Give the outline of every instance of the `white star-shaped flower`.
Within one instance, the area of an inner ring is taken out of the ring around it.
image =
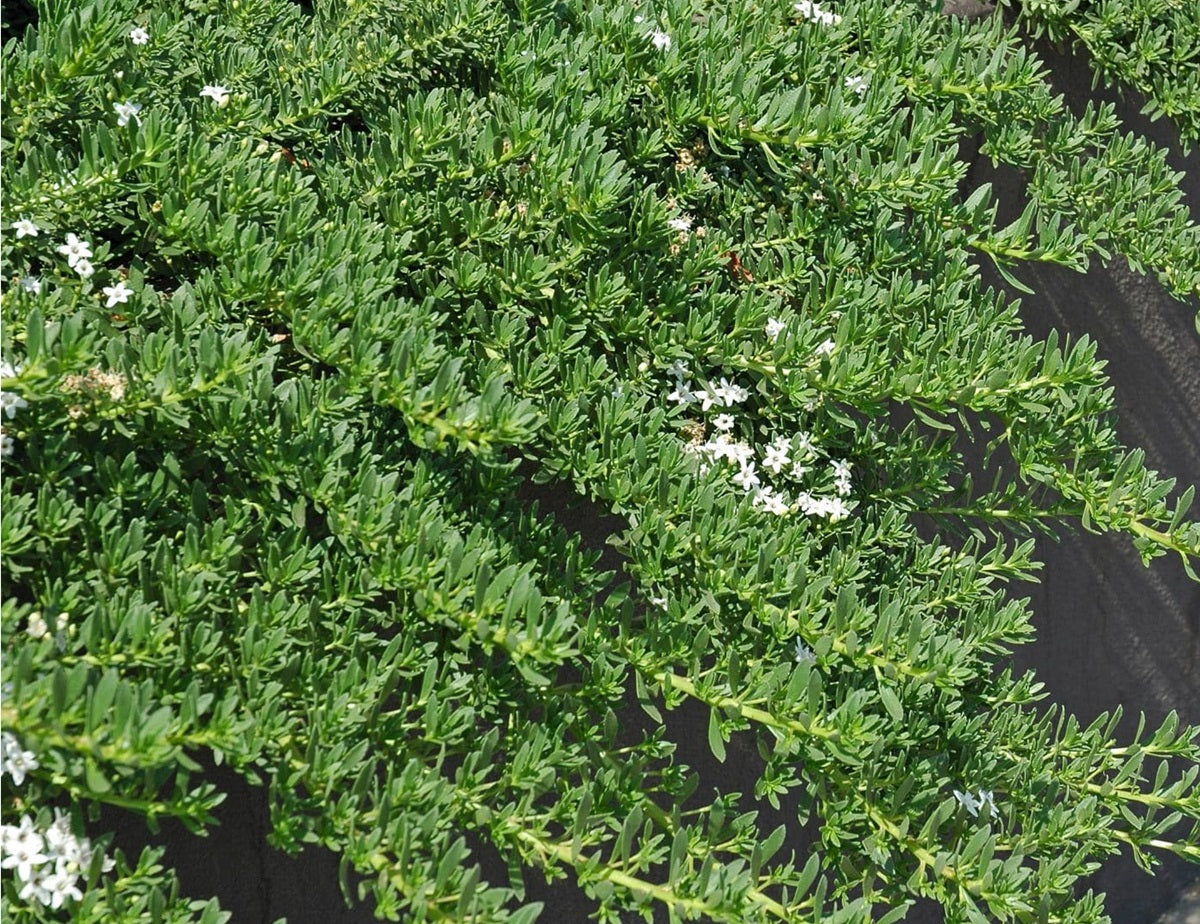
[[[807,492],[803,492],[796,496],[800,509],[807,515],[827,518],[832,522],[837,522],[850,514],[850,509],[838,498],[815,497]]]
[[[740,466],[744,467],[748,465],[752,466],[753,461],[755,454],[754,448],[748,443],[735,440],[730,440],[729,447],[729,455],[732,460],[737,461]]]
[[[33,870],[46,862],[49,858],[44,852],[45,846],[42,836],[35,827],[31,818],[27,815],[23,817],[21,827],[5,826],[4,838],[5,855],[0,862],[1,868],[16,870],[17,876],[24,882],[28,883],[33,877]]]
[[[843,84],[846,89],[856,93],[861,96],[866,93],[868,86],[868,78],[863,75],[847,76]]]
[[[29,402],[15,391],[6,391],[0,388],[0,408],[8,420],[12,420],[20,409],[29,407]],[[20,373],[20,366],[14,366],[9,362],[0,362],[0,378],[16,378]]]
[[[720,414],[713,418],[712,423],[715,428],[722,431],[728,431],[732,430],[735,424],[735,420],[732,415],[726,414]]]
[[[143,27],[136,27],[129,32],[129,38],[134,45],[144,45],[149,42],[150,36],[148,32]]]
[[[49,904],[52,909],[59,909],[69,900],[79,901],[83,898],[82,893],[78,886],[79,875],[67,869],[57,868],[42,879],[42,885],[49,893]]]
[[[12,777],[14,785],[22,785],[28,773],[33,770],[38,768],[39,764],[34,753],[23,749],[18,744],[10,749],[6,747],[2,767],[3,771]]]
[[[87,278],[94,274],[94,267],[90,260],[83,258],[79,258],[73,265],[74,270],[83,278]]]
[[[670,35],[658,29],[652,31],[645,36],[650,39],[655,48],[660,51],[665,51],[670,49],[672,42]]]
[[[229,99],[230,90],[222,85],[205,85],[200,93],[200,97],[209,97],[219,107],[224,107],[227,103]]]
[[[786,514],[789,509],[786,497],[777,493],[770,485],[760,487],[755,490],[752,503],[755,508],[764,510],[778,516]]]
[[[851,467],[849,463],[844,461],[834,460],[832,464],[832,472],[835,483],[835,488],[838,494],[844,496],[848,495],[851,490]]]
[[[20,284],[21,288],[25,291],[34,294],[40,294],[42,283],[39,278],[29,275],[21,277]]]
[[[722,377],[719,382],[718,386],[714,391],[715,395],[722,400],[725,405],[732,406],[746,400],[749,396],[749,391],[743,387],[735,383],[731,383],[727,378]]]
[[[775,341],[785,328],[783,322],[774,318],[769,318],[765,328],[766,335],[770,340]]]
[[[850,512],[850,508],[839,498],[822,498],[820,502],[820,515],[827,517],[832,522],[837,522],[849,516]]]
[[[813,21],[825,26],[835,25],[841,22],[841,16],[821,8],[819,3],[812,0],[799,0],[793,7],[802,18]]]
[[[131,119],[140,124],[140,119],[138,115],[142,108],[142,106],[127,100],[121,103],[114,103],[113,107],[118,116],[117,125],[124,127]]]
[[[89,839],[75,836],[71,828],[70,815],[56,809],[55,821],[45,830],[45,839],[48,846],[56,853],[60,868],[84,870],[90,865],[93,855],[93,851]]]
[[[706,453],[715,460],[728,459],[732,460],[736,458],[731,439],[726,434],[722,434],[713,439],[708,441],[700,447],[702,451]]]
[[[764,455],[763,462],[764,467],[769,468],[777,475],[790,461],[789,455],[790,447],[785,441],[776,441],[776,443],[768,447]]]
[[[13,419],[16,415],[17,411],[28,406],[27,401],[19,395],[11,391],[6,391],[0,390],[0,408],[8,419]]]
[[[106,308],[113,308],[118,303],[122,304],[126,303],[133,294],[133,290],[129,288],[122,279],[114,286],[107,286],[102,289],[103,293],[107,298]]]
[[[668,221],[668,226],[671,230],[682,233],[685,233],[691,230],[693,222],[691,218],[685,215],[682,215],[677,217],[673,218]]]
[[[90,243],[79,239],[75,233],[68,233],[64,244],[58,247],[58,252],[67,256],[68,264],[73,268],[77,268],[78,262],[89,260],[92,256]]]
[[[979,803],[970,792],[965,792],[954,790],[953,795],[963,808],[967,810],[972,817],[978,816]]]
[[[733,475],[733,481],[746,492],[750,492],[761,484],[759,476],[757,474],[755,467],[752,463],[747,463],[742,465],[737,474]]]
[[[31,219],[23,218],[12,223],[11,227],[16,233],[18,239],[27,236],[36,237],[39,233],[39,228]]]
[[[702,411],[708,411],[718,400],[717,396],[711,389],[705,389],[701,390],[696,390],[692,391],[693,400],[700,402]]]
[[[690,382],[686,382],[681,380],[677,384],[674,390],[668,394],[668,400],[685,406],[692,403],[696,400],[693,393],[690,389]]]
[[[22,901],[30,904],[46,906],[50,904],[53,898],[52,893],[44,886],[50,871],[49,867],[38,866],[31,869],[31,879],[24,880],[18,896]]]

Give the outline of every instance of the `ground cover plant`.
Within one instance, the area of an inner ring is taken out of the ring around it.
[[[1072,116],[1019,36],[997,15],[966,23],[922,2],[470,0],[56,2],[42,0],[5,36],[3,110],[3,735],[3,907],[7,920],[220,921],[217,901],[180,894],[159,848],[126,857],[99,823],[101,806],[205,829],[222,797],[203,771],[223,763],[269,790],[275,846],[323,845],[341,854],[344,889],[388,920],[526,923],[551,917],[526,891],[537,878],[572,878],[595,900],[598,920],[897,921],[922,897],[954,921],[1103,922],[1103,897],[1076,887],[1108,854],[1128,850],[1149,869],[1165,851],[1200,861],[1199,731],[1175,720],[1115,741],[1116,715],[1084,726],[1043,699],[1037,678],[1007,668],[1006,655],[1033,635],[1021,583],[1035,573],[1034,531],[1108,530],[1196,575],[1200,527],[1187,513],[1195,489],[1160,477],[1115,435],[1112,396],[1092,341],[1025,335],[1015,298],[980,284],[980,260],[1021,288],[1021,263],[1127,260],[1195,309],[1200,287],[1200,238],[1162,151],[1122,130],[1109,106]],[[676,708],[705,709],[714,758],[758,762],[755,790],[735,793],[690,771],[670,724]],[[1027,175],[1029,207],[1002,227],[989,187],[967,188],[960,142]],[[577,519],[528,500],[551,484],[615,524],[603,562]],[[485,851],[507,860],[508,875],[483,876]],[[971,443],[986,445],[986,472],[964,462]]]

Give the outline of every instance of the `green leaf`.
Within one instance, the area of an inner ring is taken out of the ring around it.
[[[641,826],[644,817],[641,805],[635,805],[623,823],[617,844],[617,855],[619,859],[623,860],[629,857],[632,849],[633,840]]]
[[[508,924],[533,924],[538,921],[544,908],[544,903],[539,901],[527,904],[523,906],[515,912],[507,916]]]
[[[683,870],[684,864],[688,855],[688,845],[689,841],[687,829],[681,826],[677,829],[673,839],[669,857],[669,865],[668,882],[675,884]]]
[[[55,667],[52,679],[52,701],[54,713],[59,717],[65,712],[68,700],[68,679],[66,669],[59,665]]]
[[[573,841],[572,846],[572,859],[577,858],[580,852],[582,839],[587,829],[593,803],[593,797],[590,790],[584,790],[577,806],[571,831]]]
[[[795,889],[795,896],[798,900],[807,893],[815,881],[820,870],[820,857],[815,853],[811,855],[797,878]]]
[[[881,700],[885,708],[894,721],[898,723],[903,722],[904,714],[902,704],[891,688],[885,685],[881,684],[879,688]]]
[[[32,362],[40,359],[45,345],[45,322],[39,309],[35,308],[29,313],[26,321],[25,344],[25,351],[27,359]]]
[[[1026,284],[1022,282],[993,254],[989,252],[991,258],[994,266],[997,271],[1006,282],[1015,289],[1023,293],[1036,296],[1036,292]]]
[[[634,670],[635,694],[638,704],[649,717],[661,726],[664,721],[661,713],[652,701],[643,676],[640,671]]]
[[[786,825],[778,825],[762,844],[761,859],[762,863],[768,863],[782,845],[787,835],[787,830]]]
[[[708,741],[710,749],[713,755],[719,762],[723,763],[726,757],[725,746],[720,727],[720,718],[718,709],[714,708],[710,710],[708,728]]]
[[[897,924],[902,921],[907,917],[907,913],[915,903],[912,901],[906,901],[889,911],[877,920],[874,924]]]
[[[100,728],[103,721],[109,718],[108,711],[113,702],[118,684],[118,676],[116,670],[110,669],[105,671],[91,691],[87,725],[88,733],[93,733]]]
[[[459,886],[460,891],[459,900],[457,904],[457,912],[460,918],[464,920],[468,918],[476,904],[478,894],[477,890],[481,874],[479,864],[474,864],[467,869]]]
[[[798,702],[805,687],[809,671],[813,668],[809,663],[799,663],[792,669],[784,696],[786,704],[794,704]]]
[[[969,862],[981,852],[985,843],[991,838],[991,832],[989,827],[985,825],[977,830],[960,853],[961,861],[965,863]]]
[[[1167,532],[1171,534],[1175,533],[1183,521],[1194,500],[1196,488],[1195,485],[1189,485],[1180,497],[1173,514]]]
[[[935,417],[917,404],[913,403],[910,407],[914,415],[923,422],[929,426],[940,431],[953,433],[956,432],[954,426]]]
[[[106,793],[112,788],[110,782],[93,760],[89,759],[85,759],[84,765],[85,771],[85,781],[88,788],[92,793],[99,795]]]
[[[808,713],[813,720],[818,720],[823,712],[823,706],[822,677],[819,671],[814,670],[809,673],[807,695]]]

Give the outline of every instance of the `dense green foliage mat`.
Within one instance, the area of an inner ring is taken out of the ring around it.
[[[1198,860],[1197,731],[1174,720],[1118,743],[1114,715],[1084,727],[1041,698],[1037,679],[1005,668],[1007,654],[1033,634],[1020,583],[1034,573],[1033,531],[1110,530],[1194,573],[1200,528],[1186,513],[1195,489],[1162,479],[1113,433],[1113,399],[1091,341],[1026,336],[1011,294],[981,286],[977,262],[992,262],[1019,289],[1023,263],[1128,260],[1197,310],[1200,240],[1162,150],[1123,132],[1109,106],[1071,116],[1018,36],[996,16],[968,24],[916,2],[524,2],[400,0],[7,4],[3,104],[3,907],[10,920],[217,921],[217,903],[180,895],[156,850],[128,858],[109,846],[99,806],[205,827],[221,798],[203,768],[224,762],[269,790],[275,845],[323,844],[343,856],[343,884],[385,917],[410,921],[533,922],[542,910],[525,892],[536,876],[577,880],[609,922],[626,910],[721,922],[898,920],[917,896],[942,903],[947,921],[1103,921],[1103,899],[1075,887],[1107,854],[1126,849],[1149,867],[1164,850]],[[759,767],[754,792],[715,791],[679,759],[672,709],[703,710],[713,757]],[[958,146],[978,140],[985,156],[1026,172],[1029,207],[1002,228],[990,188],[967,189]],[[575,531],[589,516],[610,525],[610,561]],[[487,882],[475,860],[485,844],[509,862],[509,874]],[[967,471],[972,441],[985,447],[987,472]],[[574,514],[529,501],[577,497]],[[785,807],[783,827],[759,820],[766,805]]]

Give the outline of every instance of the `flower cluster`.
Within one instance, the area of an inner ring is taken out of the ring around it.
[[[14,784],[19,786],[23,783],[28,772],[35,769],[39,766],[34,753],[22,748],[18,739],[12,733],[4,732],[0,734],[0,776],[7,775],[11,776]]]
[[[852,76],[847,76],[844,81],[844,87],[848,90],[857,94],[860,96],[865,95],[869,84],[868,78],[864,75],[854,75]]]
[[[681,215],[668,220],[668,227],[672,230],[682,235],[686,238],[687,233],[691,230],[693,221],[688,215]]]
[[[35,639],[42,639],[51,634],[51,627],[40,612],[34,612],[29,616],[26,631],[29,636]],[[69,613],[61,613],[54,619],[54,633],[66,633],[69,627]]]
[[[678,255],[691,238],[704,239],[707,234],[707,229],[703,226],[694,226],[695,222],[691,215],[680,213],[668,219],[666,223],[669,230],[674,233],[674,240],[668,248],[671,255]],[[674,199],[667,199],[666,206],[673,211],[678,207]],[[689,165],[694,163],[694,156],[689,152],[685,151]],[[679,170],[679,162],[675,167]]]
[[[69,267],[84,278],[92,277],[96,269],[91,261],[93,255],[90,243],[71,231],[66,236],[65,242],[57,248],[58,252],[66,257]],[[126,302],[135,293],[123,280],[119,280],[115,285],[102,287],[107,309]],[[113,105],[118,114],[118,124],[125,125],[131,118],[135,119],[142,106],[126,102]],[[11,224],[19,239],[26,236],[36,237],[41,229],[30,219],[21,219]],[[26,274],[20,281],[22,289],[35,295],[40,293],[42,286],[41,279]]]
[[[222,85],[205,85],[199,95],[203,98],[205,97],[209,98],[219,107],[223,107],[228,103],[229,97],[231,91]]]
[[[809,516],[827,518],[832,522],[836,522],[848,516],[851,511],[844,501],[836,497],[829,497],[815,496],[808,492],[799,492],[796,497],[796,506],[803,513]]]
[[[814,0],[800,0],[794,4],[794,8],[801,18],[818,23],[823,26],[829,26],[836,25],[841,22],[841,16],[832,12],[822,9],[819,3]]]
[[[85,279],[95,274],[91,244],[71,231],[66,236],[64,243],[57,248],[57,252],[65,256],[69,267]],[[106,307],[111,309],[117,305],[127,303],[135,293],[122,278],[113,285],[103,287],[102,292],[106,299]],[[25,237],[37,237],[42,229],[28,218],[23,218],[10,224],[18,239]],[[131,118],[136,120],[142,107],[127,101],[113,105],[118,117],[118,124],[125,125]],[[24,275],[20,280],[21,289],[34,295],[41,294],[42,280],[32,275]],[[10,407],[9,400],[17,400],[11,397],[5,399],[4,408],[10,419],[14,412]],[[3,454],[7,455],[11,450],[10,441],[3,440]],[[5,371],[3,376],[8,377],[16,373]],[[5,369],[10,370],[6,363]]]
[[[708,152],[708,145],[701,139],[697,139],[688,147],[682,147],[675,151],[674,171],[684,180],[683,191],[687,194],[701,191],[715,184],[712,175],[704,165],[704,160]],[[698,226],[694,232],[697,237],[706,237],[706,229]],[[674,200],[668,200],[668,208],[675,208]],[[722,169],[728,174],[728,167],[723,165]]]
[[[751,497],[755,508],[780,516],[795,512],[836,522],[848,516],[851,510],[845,499],[851,492],[850,463],[840,460],[831,460],[829,471],[833,488],[833,495],[813,493],[812,475],[819,451],[810,433],[801,431],[791,435],[779,435],[767,445],[757,447],[736,437],[738,420],[732,412],[750,397],[749,389],[724,377],[703,387],[696,387],[682,362],[677,361],[670,371],[675,384],[667,399],[684,407],[697,406],[701,413],[716,411],[707,421],[690,421],[684,430],[691,438],[684,448],[699,458],[699,472],[706,475],[718,462],[737,467],[730,480]],[[780,484],[772,483],[776,479],[786,481],[792,489],[800,488],[793,498]],[[708,438],[709,426],[717,433]]]
[[[662,51],[666,51],[670,49],[672,42],[671,38],[669,34],[658,29],[652,31],[647,33],[646,37],[650,39],[656,50]]]
[[[987,809],[986,815],[994,818],[998,813],[993,791],[981,789],[976,796],[969,792],[954,790],[953,795],[972,817],[977,817],[981,809]]]
[[[113,107],[118,116],[117,125],[123,127],[128,124],[131,119],[136,123],[140,123],[139,114],[143,107],[139,104],[127,100],[121,103],[114,103]]]
[[[82,240],[74,233],[68,233],[64,244],[57,248],[58,252],[66,256],[69,266],[84,278],[90,277],[94,272],[94,268],[91,262],[92,253],[90,243]]]
[[[7,419],[12,421],[18,410],[28,407],[28,402],[17,393],[0,389],[0,408]],[[0,427],[0,456],[7,456],[12,454],[14,447],[14,442],[11,436]],[[0,362],[0,379],[7,379],[16,377],[20,372],[20,366],[14,366],[7,362]]]
[[[106,372],[94,366],[84,375],[73,374],[66,377],[61,386],[63,391],[93,402],[106,399],[113,401],[120,401],[125,397],[128,381],[123,373]],[[83,404],[75,403],[68,410],[69,415],[74,418],[82,416],[86,410]]]
[[[55,820],[46,830],[41,830],[29,815],[23,816],[19,825],[0,825],[0,869],[13,870],[21,884],[19,895],[21,900],[55,909],[61,908],[69,900],[79,901],[82,897],[78,881],[91,867],[94,851],[88,838],[76,836],[72,831],[69,816],[57,810]],[[102,868],[107,871],[113,867],[112,859],[104,859]]]

